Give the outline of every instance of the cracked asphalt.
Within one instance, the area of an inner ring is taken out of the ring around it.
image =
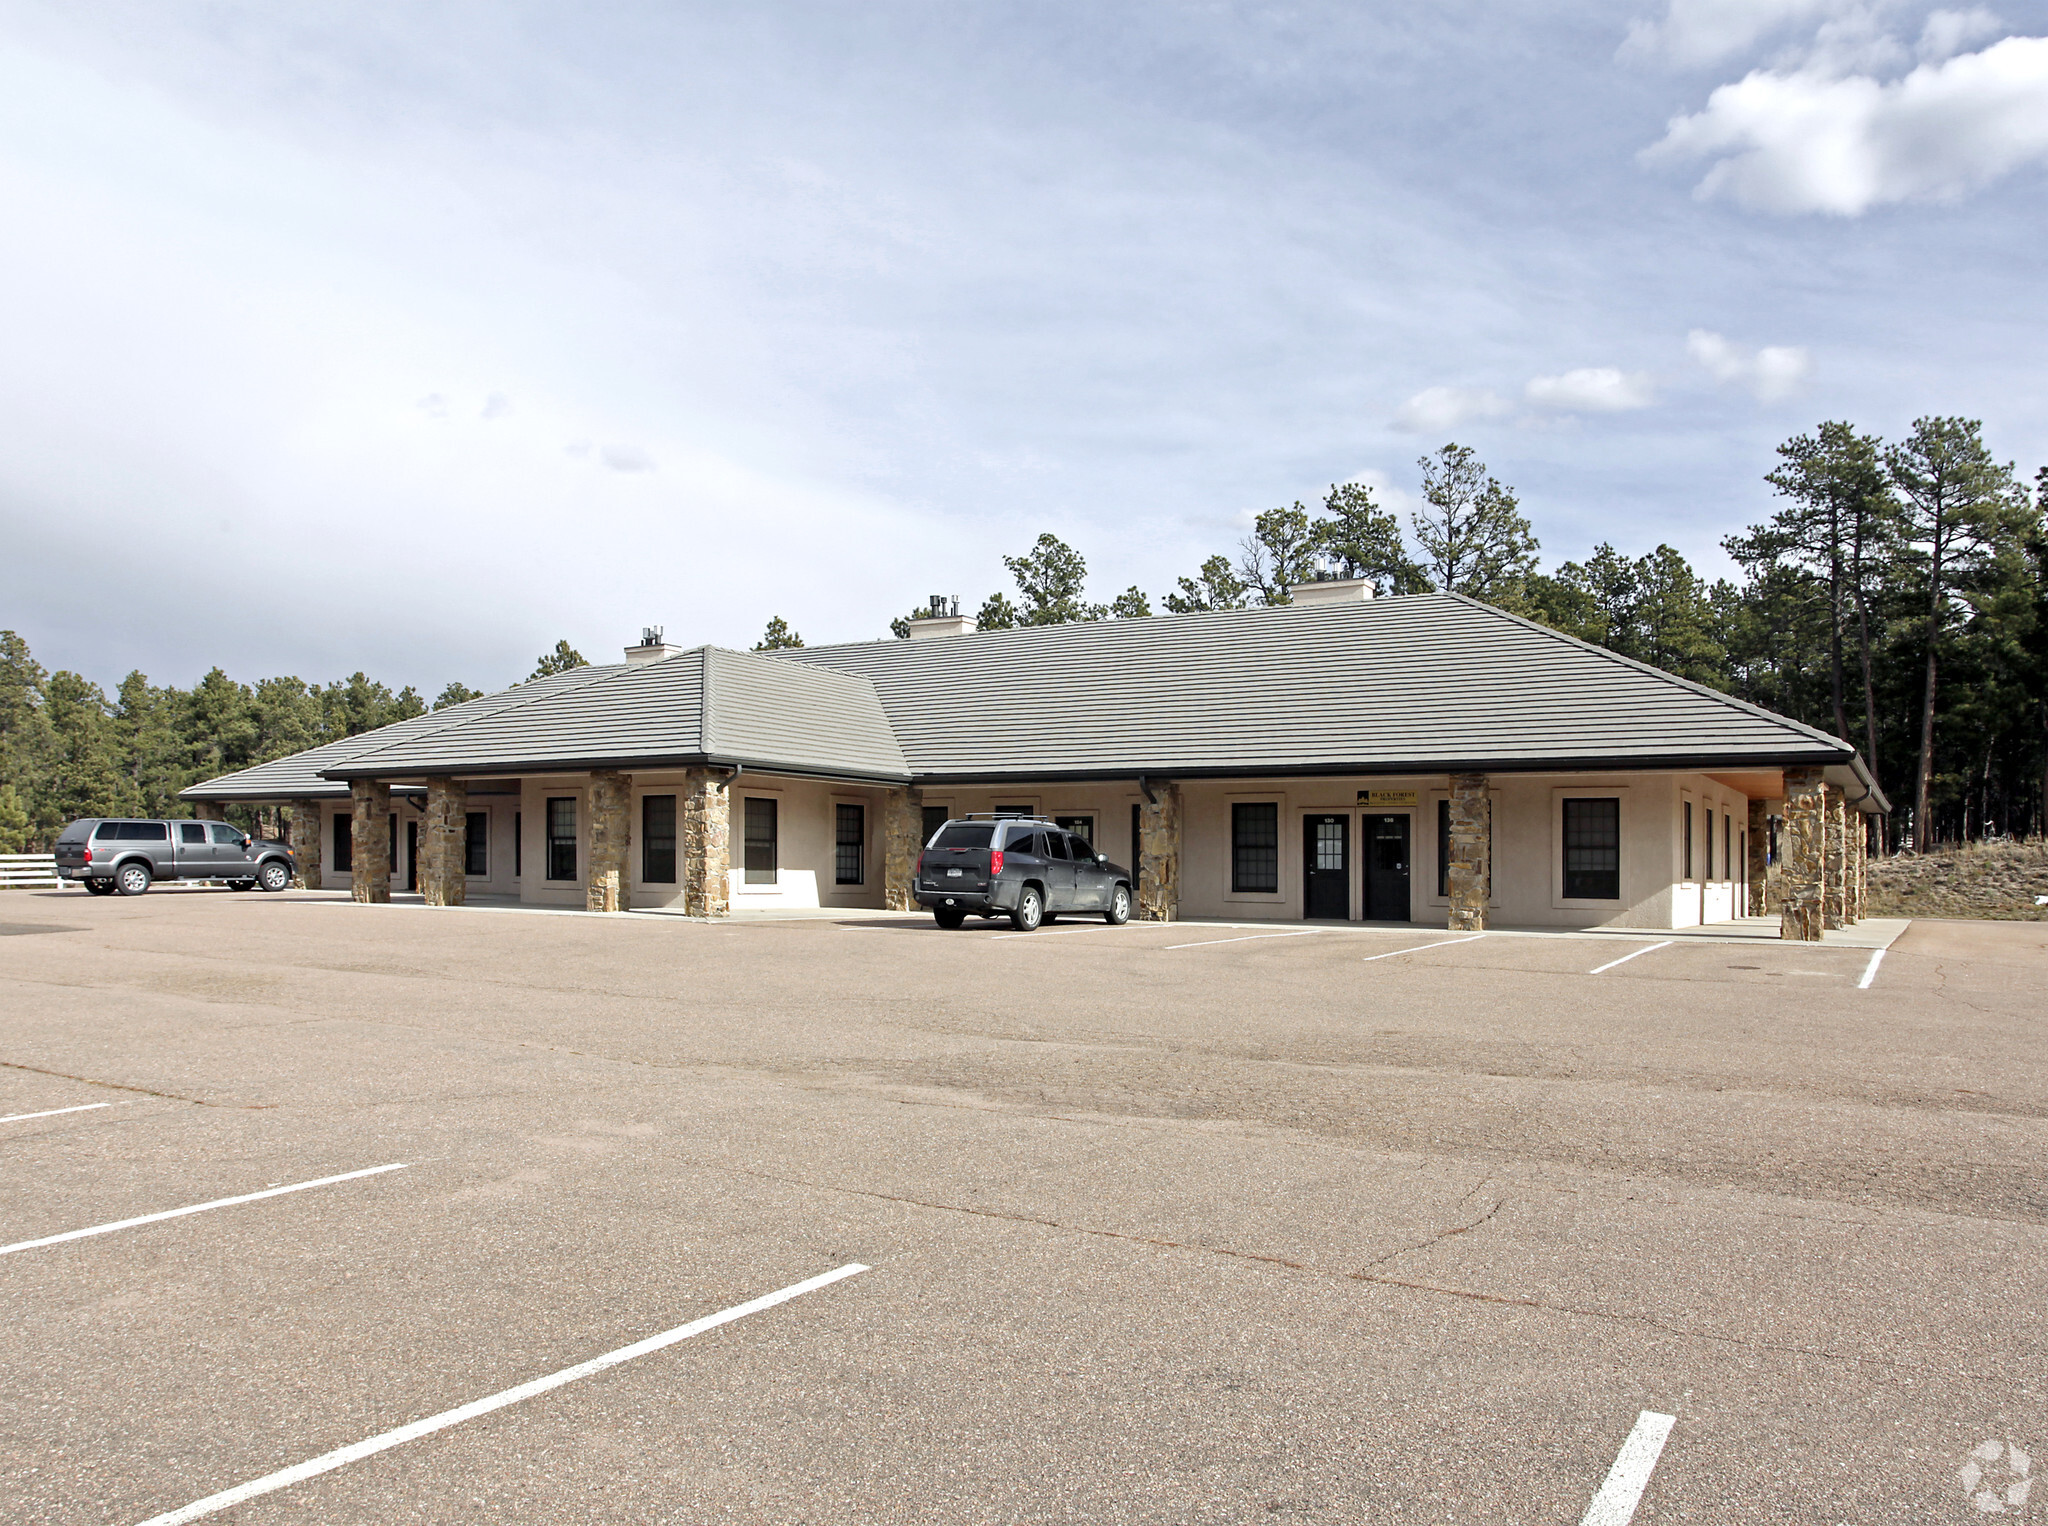
[[[1916,922],[1861,991],[1865,951],[1677,943],[1594,977],[1612,942],[1507,936],[1365,963],[1435,935],[1373,928],[1170,950],[1229,930],[1063,924],[1026,940],[885,919],[723,925],[354,906],[317,896],[190,891],[119,900],[14,892],[0,906],[0,1115],[105,1106],[0,1124],[0,1245],[403,1160],[407,1169],[0,1256],[0,1520],[129,1524],[857,1260],[872,1271],[607,1372],[209,1516],[265,1522],[1577,1522],[1641,1409],[1677,1416],[1636,1521],[1891,1523],[1984,1519],[1962,1478],[1976,1448],[2048,1455],[2048,925]],[[2048,1486],[2001,1518],[2048,1518]]]

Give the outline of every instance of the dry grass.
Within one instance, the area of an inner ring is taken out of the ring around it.
[[[2036,904],[2036,897],[2048,896],[2048,841],[2035,839],[1965,844],[1941,848],[1926,855],[1904,854],[1869,864],[1868,914],[1874,916],[1910,916],[2018,920],[2048,920],[2048,906]]]

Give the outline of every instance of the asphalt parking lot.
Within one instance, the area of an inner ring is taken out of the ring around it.
[[[196,892],[99,901],[72,891],[0,901],[0,1520],[106,1526],[162,1522],[1625,1522],[1718,1522],[1884,1523],[2048,1517],[2048,1485],[2028,1493],[2048,1423],[2048,925],[1917,923],[1877,962],[1866,950],[1354,930],[1067,924],[1023,938],[885,919],[736,924],[355,906],[315,897]]]

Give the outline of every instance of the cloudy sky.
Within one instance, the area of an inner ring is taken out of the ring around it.
[[[0,29],[0,616],[49,664],[186,683],[205,669],[501,686],[560,635],[602,660],[653,621],[678,640],[747,644],[779,613],[813,641],[868,638],[929,591],[979,598],[1007,582],[998,558],[1052,529],[1085,552],[1098,596],[1135,582],[1156,595],[1267,509],[1361,478],[1400,506],[1421,452],[1456,438],[1517,489],[1553,563],[1606,539],[1633,553],[1666,539],[1714,569],[1719,537],[1770,511],[1762,476],[1779,441],[1831,416],[1894,435],[1920,413],[1968,413],[2028,475],[2048,458],[2042,343],[2048,308],[2048,4],[1959,9],[1870,0],[1661,0],[1587,4],[1060,3],[461,4],[5,3]]]

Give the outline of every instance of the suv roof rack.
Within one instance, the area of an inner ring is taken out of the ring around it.
[[[1018,821],[1029,822],[1051,826],[1055,824],[1051,818],[1029,813],[997,812],[971,812],[952,819],[975,821]]]

